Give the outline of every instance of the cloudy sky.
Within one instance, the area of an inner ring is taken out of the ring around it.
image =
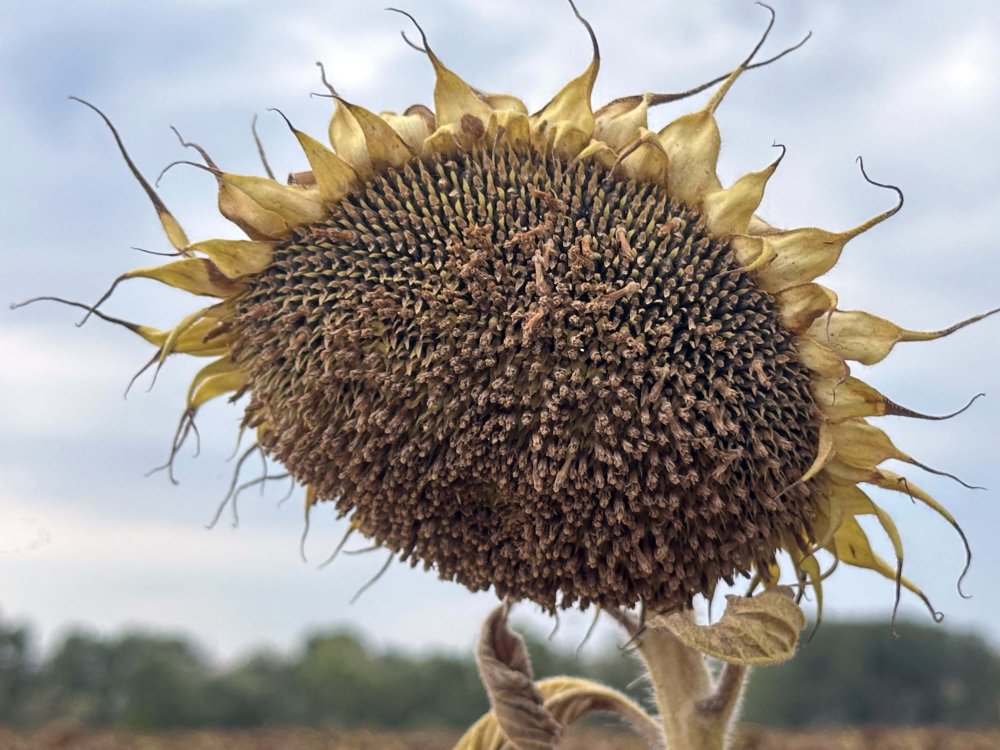
[[[316,570],[342,534],[343,524],[324,508],[314,514],[305,563],[299,557],[302,491],[278,507],[285,486],[241,496],[238,529],[227,514],[213,531],[204,529],[228,484],[238,408],[220,403],[204,410],[200,458],[186,452],[178,462],[179,487],[143,472],[163,461],[195,362],[171,361],[150,393],[138,386],[125,402],[122,389],[150,351],[128,332],[94,321],[78,329],[74,310],[40,305],[0,315],[0,617],[31,622],[47,640],[73,624],[109,633],[133,625],[192,633],[225,659],[258,644],[287,647],[307,630],[350,623],[376,642],[419,649],[468,647],[494,598],[437,581],[434,574],[396,565],[353,606],[351,597],[384,563],[382,552],[341,558],[328,569]],[[369,4],[308,0],[279,4],[214,0],[41,2],[0,5],[0,124],[2,131],[0,299],[9,302],[44,293],[93,302],[116,274],[149,261],[129,247],[168,250],[155,217],[96,115],[66,98],[72,93],[97,103],[115,121],[140,168],[153,177],[171,160],[189,158],[167,126],[202,144],[228,172],[260,172],[249,127],[255,113],[272,163],[281,173],[305,168],[291,135],[269,107],[280,107],[301,130],[322,135],[331,104],[308,93],[321,90],[314,62],[322,60],[341,93],[378,111],[431,100],[431,65],[399,39],[405,20]],[[994,143],[1000,108],[1000,5],[984,0],[949,6],[927,1],[798,3],[774,0],[779,20],[766,50],[779,51],[813,30],[813,40],[789,58],[743,77],[718,112],[724,140],[720,171],[724,184],[771,161],[775,140],[789,149],[760,211],[774,224],[845,229],[892,205],[893,196],[863,182],[854,159],[862,153],[872,178],[902,185],[907,205],[897,217],[848,245],[842,265],[827,277],[845,309],[865,308],[914,328],[936,329],[998,304],[1000,272],[995,224],[1000,216],[1000,151]],[[898,518],[907,548],[906,569],[945,613],[947,626],[976,629],[1000,645],[1000,476],[997,429],[1000,418],[1000,320],[990,320],[938,343],[901,345],[886,363],[856,370],[899,403],[932,413],[952,411],[981,390],[989,395],[966,414],[944,423],[886,420],[899,447],[993,492],[971,492],[947,480],[906,471],[949,506],[965,527],[976,556],[966,587],[975,598],[960,600],[953,585],[963,563],[962,547],[947,525],[902,497],[885,497],[883,504]],[[731,68],[754,46],[767,14],[748,0],[695,3],[655,0],[608,3],[579,0],[603,43],[603,66],[594,99],[686,89]],[[408,0],[439,55],[481,89],[515,92],[537,107],[588,63],[588,38],[561,0],[489,2]],[[178,168],[164,177],[161,194],[194,239],[238,235],[214,210],[214,182],[201,171]],[[893,585],[867,573],[841,570],[828,584],[829,615],[890,617]],[[123,287],[106,309],[121,316],[166,327],[193,308],[189,298],[141,281]],[[575,646],[590,616],[564,616],[557,642]],[[696,99],[656,113],[655,125],[698,105]],[[927,618],[919,603],[904,597],[903,612]],[[544,628],[548,622],[524,606],[522,615]]]

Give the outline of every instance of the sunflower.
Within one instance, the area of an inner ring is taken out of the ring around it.
[[[958,530],[954,516],[914,483],[879,467],[888,458],[927,468],[897,448],[869,419],[887,415],[927,417],[895,403],[853,375],[848,363],[876,364],[900,342],[938,339],[984,316],[935,332],[914,332],[866,312],[838,309],[836,293],[814,281],[837,263],[847,242],[896,214],[903,202],[899,188],[865,180],[898,195],[894,206],[850,230],[776,229],[755,213],[782,158],[723,187],[716,172],[721,137],[714,114],[742,73],[773,61],[754,62],[764,39],[732,73],[681,95],[626,95],[595,109],[590,99],[601,63],[597,38],[574,4],[573,11],[590,36],[592,55],[588,67],[534,114],[514,95],[484,93],[448,69],[419,31],[436,78],[432,104],[379,115],[329,89],[335,102],[326,145],[288,124],[310,167],[287,180],[227,173],[196,145],[218,185],[218,207],[247,237],[192,242],[126,153],[116,130],[100,110],[132,172],[150,197],[178,259],[124,273],[88,312],[126,326],[157,348],[150,366],[182,353],[209,360],[191,381],[170,459],[191,432],[198,409],[214,398],[247,398],[241,427],[255,431],[259,446],[306,488],[306,508],[331,502],[356,530],[399,557],[468,586],[554,608],[596,604],[609,610],[641,603],[658,611],[678,611],[741,574],[770,587],[777,579],[781,552],[822,603],[821,550],[837,563],[868,568],[927,599],[902,573],[903,547],[892,519],[861,487],[873,486],[905,494],[931,508]],[[119,283],[142,277],[212,300],[166,331],[111,318],[98,309]],[[717,86],[705,105],[654,132],[647,128],[648,109]],[[895,565],[875,554],[859,519],[872,516],[893,544]]]

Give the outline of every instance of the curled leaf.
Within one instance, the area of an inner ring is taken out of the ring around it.
[[[789,595],[789,589],[768,590],[754,597],[728,596],[726,610],[719,622],[708,626],[699,626],[681,613],[660,616],[648,623],[651,629],[667,629],[686,645],[701,652],[730,663],[747,665],[780,663],[792,658],[798,642],[799,633],[805,626],[806,620],[802,611]]]
[[[581,679],[557,678],[539,683],[539,688],[546,697],[545,706],[561,725],[567,726],[586,715],[595,712],[611,713],[625,721],[644,741],[646,747],[652,750],[665,747],[662,731],[655,721],[637,704],[622,693],[602,685]],[[559,683],[557,690],[551,690],[552,683]]]
[[[533,683],[530,661],[524,640],[508,628],[507,621],[509,606],[505,604],[494,611],[484,624],[477,650],[477,662],[493,708],[470,728],[457,743],[455,750],[545,750],[557,748],[563,727],[592,712],[605,712],[617,715],[639,735],[650,750],[662,750],[664,743],[661,728],[640,706],[622,693],[594,682],[578,678],[560,676]]]
[[[497,721],[504,734],[518,750],[549,750],[555,747],[561,733],[561,726],[544,706],[544,697],[533,681],[530,660],[525,642],[521,636],[510,630],[507,623],[509,605],[503,605],[492,612],[484,624],[477,649],[477,663]]]
[[[564,727],[591,713],[598,712],[611,713],[621,719],[642,739],[649,750],[662,750],[665,746],[661,728],[639,705],[618,691],[582,678],[558,677],[539,681],[536,685],[544,700],[544,705],[558,722]],[[456,746],[454,750],[509,750],[520,745],[512,745],[501,728],[495,712],[491,711],[482,717],[465,733]]]

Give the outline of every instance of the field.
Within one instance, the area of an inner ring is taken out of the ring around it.
[[[0,750],[451,750],[458,735],[442,731],[391,733],[363,731],[270,730],[251,732],[178,732],[157,734],[87,731],[67,725],[57,725],[34,733],[20,734],[0,729]],[[737,736],[732,750],[1000,750],[1000,730],[964,731],[932,727],[908,729],[854,728],[805,733],[788,732],[745,727]],[[641,750],[641,745],[630,736],[593,729],[571,731],[562,744],[561,750]]]

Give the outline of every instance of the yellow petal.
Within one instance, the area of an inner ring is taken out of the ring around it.
[[[610,169],[616,165],[618,160],[618,155],[602,141],[596,140],[592,140],[582,151],[577,154],[575,158],[582,161],[589,160],[599,163]]]
[[[463,116],[468,115],[477,118],[484,123],[488,121],[492,108],[478,92],[445,65],[432,50],[424,32],[408,12],[391,9],[409,18],[417,28],[421,36],[423,44],[422,51],[426,54],[434,69],[436,77],[434,93],[436,123],[439,128],[461,124]]]
[[[478,719],[462,736],[452,750],[502,750],[507,741],[506,737],[497,721],[496,714],[491,710]]]
[[[107,115],[94,105],[75,96],[68,97],[86,106],[98,114],[109,129],[130,172],[143,189],[157,213],[165,234],[173,247],[182,253],[186,251],[189,241],[185,232],[153,188],[141,173],[129,155],[117,130]]]
[[[755,236],[768,236],[780,233],[780,230],[767,222],[759,216],[755,214],[750,221],[747,230],[747,234]]]
[[[335,154],[318,141],[292,127],[293,132],[309,162],[319,192],[320,202],[332,203],[342,199],[359,181],[358,174],[349,162]],[[283,186],[273,183],[284,191],[299,191],[291,193],[283,193],[279,196],[268,197],[273,203],[264,207],[278,213],[290,223],[302,223],[316,219],[294,218],[298,216],[307,216],[313,209],[315,202],[309,193],[310,204],[299,205],[303,196],[303,189],[292,186]],[[287,205],[295,199],[294,207]],[[278,206],[285,206],[284,210],[278,210]],[[321,205],[318,213],[322,215]]]
[[[594,129],[593,138],[606,144],[612,149],[618,151],[637,138],[640,131],[648,127],[649,94],[626,97],[609,102],[594,113]]]
[[[666,187],[668,178],[668,162],[667,157],[655,134],[647,130],[642,130],[635,145],[629,148],[627,155],[621,158],[620,167],[624,174],[630,179],[643,182],[651,182]]]
[[[835,265],[849,237],[815,228],[803,228],[768,235],[775,247],[776,255],[774,262],[757,276],[762,288],[772,293],[813,279],[825,273]]]
[[[229,338],[224,335],[214,335],[209,340],[209,335],[214,333],[219,323],[218,320],[201,319],[187,327],[176,339],[170,353],[183,353],[195,356],[219,356],[227,353]],[[163,330],[107,316],[97,310],[93,312],[105,320],[127,328],[161,351],[172,335],[172,330]]]
[[[515,148],[526,148],[530,143],[530,128],[528,116],[516,110],[497,110],[490,115],[486,131],[486,143],[491,145],[501,141]]]
[[[839,457],[835,456],[825,468],[824,471],[829,479],[842,483],[847,483],[872,482],[879,470],[873,467],[859,467],[848,464],[841,460]]]
[[[353,115],[343,103],[337,101],[334,113],[329,124],[328,133],[330,142],[338,156],[349,164],[362,179],[369,179],[373,172],[363,131]]]
[[[219,270],[229,278],[235,279],[245,275],[258,273],[270,265],[275,245],[271,242],[228,240],[215,239],[196,243],[190,246],[189,250],[204,254],[212,261]]]
[[[928,493],[904,477],[882,469],[877,469],[874,478],[870,481],[881,488],[905,494],[912,500],[918,500],[943,518],[955,529],[965,547],[966,559],[965,567],[958,580],[959,593],[963,595],[961,589],[962,581],[968,571],[972,559],[971,550],[966,535],[954,516],[942,505]]]
[[[707,193],[703,199],[703,209],[709,231],[716,236],[739,234],[746,232],[751,218],[761,202],[766,184],[780,163],[782,156],[762,171],[746,174],[728,188]]]
[[[538,112],[531,117],[533,129],[537,129],[546,124],[549,131],[555,129],[557,137],[562,135],[561,130],[564,123],[586,134],[584,146],[589,142],[595,127],[595,120],[591,105],[592,92],[600,66],[600,53],[596,37],[592,28],[571,3],[574,13],[588,31],[592,46],[592,55],[591,62],[582,74],[568,83]],[[557,147],[563,145],[555,140]]]
[[[568,122],[563,121],[552,124],[544,123],[540,129],[532,129],[532,139],[538,149],[543,150],[547,147],[564,157],[572,159],[578,156],[589,144],[591,140],[590,131],[582,129]]]
[[[894,207],[845,232],[836,233],[816,228],[802,228],[768,234],[777,252],[776,260],[757,278],[765,291],[776,292],[787,287],[812,280],[825,273],[836,265],[847,242],[893,216],[901,206],[900,202]]]
[[[468,84],[442,64],[434,54],[428,50],[428,54],[434,66],[437,77],[434,93],[436,121],[439,127],[452,124],[460,124],[463,116],[470,115],[484,121],[488,120],[492,108],[478,96]]]
[[[704,111],[714,113],[718,108],[736,81],[746,69],[745,64],[733,70],[712,96],[705,106]],[[764,37],[766,40],[767,31]],[[773,13],[772,15],[772,24],[773,22]]]
[[[847,516],[828,548],[840,561],[850,565],[875,571],[884,577],[906,588],[921,598],[937,620],[941,617],[933,608],[923,591],[900,573],[872,550],[867,536],[862,528],[853,517]]]
[[[211,318],[201,318],[186,329],[176,339],[170,353],[181,353],[196,356],[211,356],[225,354],[228,350],[228,338],[224,336],[210,336],[217,328],[220,320]],[[140,326],[126,323],[132,330],[148,342],[161,349],[170,337],[171,331],[165,331],[147,326]]]
[[[959,528],[959,524],[954,516],[932,496],[911,481],[902,476],[880,468],[874,474],[870,482],[884,489],[906,494],[909,498],[917,500],[933,510],[955,528]]]
[[[210,313],[219,306],[211,306],[194,312],[185,317],[175,326],[167,332],[167,336],[160,349],[158,360],[161,366],[168,356],[176,351],[177,344],[182,337],[194,328],[194,326],[210,315]]]
[[[411,149],[413,153],[420,153],[423,147],[424,142],[436,126],[433,115],[427,108],[420,105],[414,105],[401,115],[390,112],[384,112],[380,115]]]
[[[768,37],[775,20],[775,14],[773,9],[765,4],[760,3],[771,15],[770,21],[763,35],[749,56],[735,69],[731,72],[704,107],[707,112],[714,113],[736,81],[744,72],[752,67],[758,67],[760,64],[749,65]]]
[[[825,378],[816,379],[812,385],[813,396],[826,418],[834,423],[854,418],[886,415],[888,400],[873,387],[854,377],[850,377],[845,380]]]
[[[413,159],[414,153],[397,132],[384,120],[374,113],[360,106],[344,101],[344,106],[351,112],[363,133],[366,141],[368,153],[374,170],[377,174],[388,168],[399,167]]]
[[[826,490],[819,495],[815,506],[816,512],[816,517],[813,521],[812,528],[815,538],[816,547],[822,548],[827,545],[842,522],[844,512],[835,494],[831,491],[830,482],[825,482]],[[832,461],[824,468],[824,473],[827,474]]]
[[[157,211],[161,224],[168,239],[172,246],[178,250],[182,251],[189,241],[186,234],[179,223],[167,209],[158,207]]]
[[[829,426],[826,422],[821,422],[819,432],[816,457],[803,475],[782,490],[779,496],[787,492],[794,487],[800,486],[817,476],[835,456],[833,440]]]
[[[835,311],[828,317],[816,320],[809,332],[814,339],[836,352],[844,359],[850,359],[868,365],[874,364],[884,359],[898,342],[927,341],[941,338],[995,313],[1000,312],[999,308],[960,322],[946,329],[930,332],[921,332],[904,329],[883,318],[861,311]]]
[[[822,574],[817,557],[813,554],[804,557],[796,561],[796,566],[807,578],[813,589],[816,601],[816,613],[815,617],[816,621],[812,632],[815,633],[815,629],[821,623],[823,612],[824,601],[823,596]]]
[[[282,185],[268,178],[226,173],[221,173],[221,179],[224,185],[230,185],[243,193],[263,209],[276,214],[289,224],[302,224],[318,221],[324,214],[323,203],[318,193],[302,187]]]
[[[772,245],[766,238],[746,235],[737,235],[730,238],[729,246],[734,257],[740,265],[739,270],[743,272],[755,271],[768,265],[773,260],[775,253]]]
[[[637,704],[625,695],[603,685],[580,678],[555,677],[541,680],[534,684],[544,700],[545,709],[563,726],[567,726],[591,711],[597,710],[616,714],[643,738],[650,747],[657,746],[661,737],[661,731],[654,720]],[[453,750],[501,750],[504,746],[509,747],[509,739],[503,732],[495,710],[491,710],[478,720],[464,733],[455,746]]]
[[[671,194],[690,206],[698,206],[706,193],[717,190],[721,187],[716,173],[716,169],[721,141],[718,125],[710,112],[700,111],[682,116],[669,124],[657,134],[669,161],[669,182]]]
[[[451,155],[460,152],[464,147],[460,135],[460,128],[455,125],[441,126],[425,140],[421,154],[425,156],[442,155]]]
[[[846,516],[854,517],[866,515],[874,515],[892,543],[897,562],[901,565],[903,558],[903,546],[897,527],[892,518],[863,491],[854,484],[833,485],[833,492],[838,496],[838,500]]]
[[[897,571],[883,559],[874,553],[866,534],[853,516],[846,515],[842,524],[835,534],[834,538],[829,547],[839,560],[848,564],[873,570],[894,581],[896,580]]]
[[[851,419],[835,424],[832,429],[837,456],[846,463],[863,468],[873,468],[889,458],[907,461],[911,458],[897,449],[889,437],[880,429],[860,419]]]
[[[566,726],[594,711],[614,714],[643,738],[645,747],[657,747],[662,737],[662,730],[643,708],[624,694],[602,684],[579,678],[562,678],[541,679],[537,684],[539,690],[545,698],[545,707],[561,726]]]
[[[822,422],[820,426],[818,440],[817,453],[813,462],[807,470],[797,482],[797,484],[805,483],[817,475],[830,461],[833,457],[834,453],[834,442],[830,427],[826,422]]]
[[[512,95],[504,94],[483,94],[482,98],[492,109],[502,111],[512,111],[527,115],[528,111],[527,107],[522,100]]]
[[[196,409],[206,402],[223,394],[237,391],[245,386],[247,381],[246,375],[230,358],[226,357],[214,361],[203,368],[195,375],[189,387],[187,397],[187,405],[189,409]]]
[[[843,381],[850,375],[850,370],[845,361],[834,352],[808,337],[802,337],[797,340],[797,354],[799,361],[808,368],[822,377]]]
[[[968,409],[978,397],[972,399],[965,407],[950,414],[940,416],[928,415],[900,406],[868,384],[856,378],[851,377],[844,380],[821,377],[814,379],[811,387],[815,401],[821,408],[825,416],[832,422],[838,422],[846,419],[885,416],[900,416],[938,421],[954,417]]]
[[[242,284],[228,277],[208,258],[183,258],[176,261],[161,265],[135,269],[119,276],[101,301],[107,298],[119,283],[128,279],[143,278],[151,279],[196,295],[210,296],[222,298],[230,296],[243,288]]]
[[[812,282],[793,286],[775,294],[775,299],[778,304],[779,315],[783,325],[789,330],[797,334],[806,331],[818,317],[835,308],[837,303],[837,297],[834,291]]]
[[[953,475],[934,469],[916,460],[896,447],[889,437],[880,429],[869,424],[862,419],[848,419],[831,426],[837,458],[845,464],[859,468],[872,470],[884,461],[890,459],[899,460],[919,467],[931,473],[951,478],[970,489],[983,489],[967,484]]]
[[[263,208],[249,196],[235,187],[220,180],[218,203],[220,213],[243,230],[250,239],[262,241],[280,239],[288,235],[290,231],[289,223],[278,214]]]
[[[314,485],[306,485],[305,501],[305,505],[307,512],[315,505],[319,502],[318,492]]]

